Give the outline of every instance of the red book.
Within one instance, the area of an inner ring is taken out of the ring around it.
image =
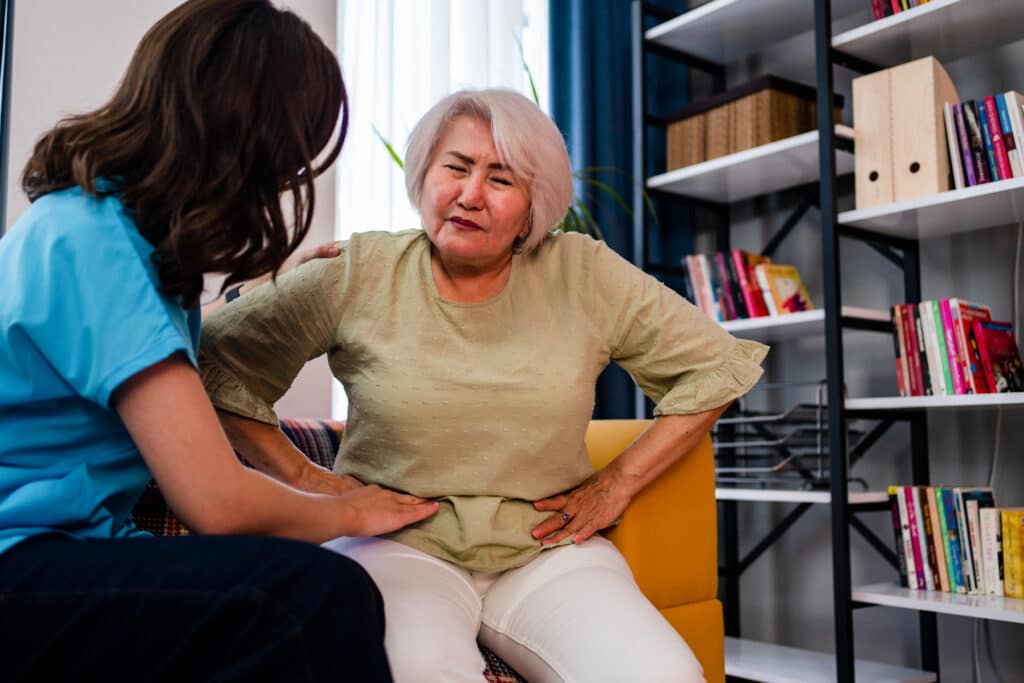
[[[1006,322],[984,321],[976,320],[973,324],[982,366],[988,386],[998,393],[1017,392],[1024,391],[1024,369],[1011,324]]]
[[[981,350],[979,346],[980,334],[980,321],[976,319],[965,327],[966,344],[968,351],[968,365],[972,380],[977,393],[995,393],[993,388],[988,384],[982,362]]]
[[[907,486],[902,489],[905,497],[908,517],[908,522],[917,577],[917,585],[920,590],[926,590],[926,585],[923,565],[922,544],[922,539],[919,537],[917,525],[917,511],[915,510],[913,494],[913,487]]]
[[[890,4],[892,8],[893,14],[898,13],[902,11],[902,7],[900,1],[901,0],[890,0]]]
[[[972,356],[968,342],[968,333],[975,318],[986,322],[991,320],[991,313],[989,308],[953,298],[949,300],[952,319],[961,361],[962,376],[968,393],[985,393],[984,388],[979,389],[975,383],[975,376],[971,369]],[[986,386],[983,375],[981,375],[982,387]]]
[[[989,96],[984,99],[984,113],[988,122],[990,138],[992,142],[993,150],[1000,179],[1008,179],[1013,177],[1012,170],[1006,148],[1003,140],[996,102],[994,96]]]
[[[768,311],[763,299],[761,291],[753,275],[753,267],[762,262],[770,262],[770,258],[745,252],[735,248],[730,254],[739,283],[742,295],[746,304],[750,317],[763,317],[768,315]]]
[[[882,11],[882,0],[872,0],[872,7],[875,20],[882,19],[884,15]]]
[[[922,371],[920,363],[920,349],[917,342],[916,325],[910,304],[904,304],[899,306],[901,312],[910,380],[911,396],[921,396],[925,395],[923,384]]]
[[[953,382],[955,395],[960,395],[968,393],[961,369],[961,361],[953,325],[949,299],[942,299],[940,303],[940,310],[951,376]]]

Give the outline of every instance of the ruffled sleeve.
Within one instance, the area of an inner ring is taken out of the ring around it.
[[[641,389],[656,404],[655,415],[692,414],[714,409],[747,394],[764,372],[760,365],[770,348],[757,342],[735,338],[714,321],[675,292],[602,245],[595,254],[593,283],[600,295],[597,299],[606,317],[610,357],[628,371]]]

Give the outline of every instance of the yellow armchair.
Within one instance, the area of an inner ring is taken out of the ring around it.
[[[705,436],[691,452],[684,456],[634,499],[617,526],[605,533],[624,555],[641,590],[687,642],[702,665],[707,683],[724,683],[724,625],[721,605],[717,598],[717,532],[713,453],[710,436]],[[645,420],[594,420],[588,427],[586,442],[593,466],[599,470],[630,444],[650,423]]]

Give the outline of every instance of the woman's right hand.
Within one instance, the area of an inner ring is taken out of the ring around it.
[[[426,518],[435,513],[439,507],[438,501],[421,498],[384,489],[376,485],[364,485],[351,490],[339,498],[340,502],[350,507],[351,521],[347,536],[377,536],[391,532]]]
[[[356,478],[349,475],[338,475],[327,469],[311,461],[306,460],[296,477],[291,481],[286,482],[292,486],[302,491],[340,496],[354,489],[363,487],[364,483]]]

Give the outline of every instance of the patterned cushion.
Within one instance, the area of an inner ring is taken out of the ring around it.
[[[319,465],[330,469],[333,465],[344,429],[344,423],[330,420],[292,418],[281,420],[281,429],[301,452]],[[179,521],[167,505],[155,482],[150,482],[132,512],[137,528],[162,536],[182,536],[191,532]],[[484,678],[491,683],[526,683],[517,673],[495,654],[485,647],[479,646],[486,662]]]

